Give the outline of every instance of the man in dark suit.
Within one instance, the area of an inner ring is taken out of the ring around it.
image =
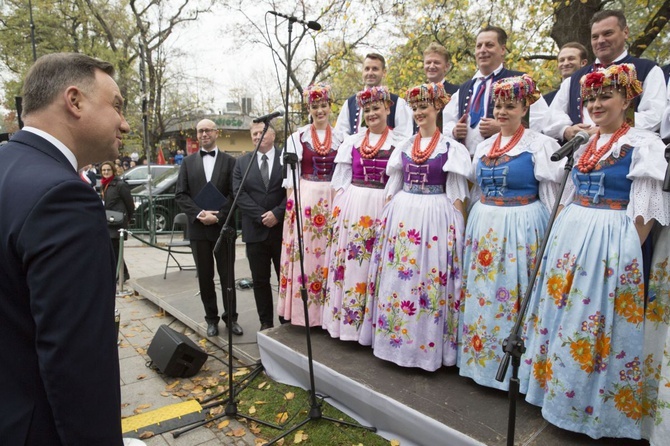
[[[217,149],[216,143],[218,132],[216,124],[208,119],[203,119],[196,126],[197,137],[200,144],[200,150],[184,159],[180,168],[176,191],[176,200],[181,209],[188,217],[187,229],[197,271],[201,299],[204,305],[208,336],[218,336],[218,324],[219,320],[216,291],[214,281],[214,258],[221,283],[224,308],[223,320],[234,335],[242,335],[243,331],[237,320],[235,288],[230,299],[226,296],[227,268],[224,249],[214,253],[214,248],[222,226],[226,219],[232,203],[232,175],[235,164],[235,158]],[[203,202],[199,205],[197,201],[202,198],[201,191],[210,182],[226,200],[219,209],[203,209]],[[233,321],[228,323],[229,313]]]
[[[253,281],[254,295],[262,330],[274,327],[273,298],[270,283],[272,263],[278,278],[280,263],[283,222],[286,205],[286,193],[282,185],[283,180],[280,163],[280,152],[274,147],[275,131],[271,126],[261,141],[264,124],[256,123],[251,126],[251,137],[255,145],[260,144],[256,158],[252,159],[252,153],[247,153],[238,159],[234,170],[233,187],[236,193],[241,189],[238,200],[238,205],[242,213],[242,233]],[[251,162],[251,167],[244,184],[241,184],[244,173]]]
[[[0,381],[4,386],[0,407],[0,444],[45,446],[78,445],[122,446],[120,382],[117,336],[114,320],[115,294],[115,265],[102,202],[93,189],[79,178],[78,167],[117,158],[123,134],[130,131],[122,112],[123,99],[113,77],[114,69],[111,64],[76,53],[55,53],[39,58],[28,73],[23,86],[23,118],[25,127],[0,149],[0,365]]]

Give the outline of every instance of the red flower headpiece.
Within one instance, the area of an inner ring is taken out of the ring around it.
[[[642,85],[637,78],[636,70],[634,64],[618,64],[596,70],[583,76],[580,81],[581,87],[581,97],[583,101],[599,94],[604,90],[615,89],[621,90],[627,100],[631,100],[638,96],[642,93]]]
[[[420,102],[432,102],[436,109],[440,109],[448,103],[451,97],[446,92],[442,83],[427,83],[408,89],[406,93],[406,99],[409,104]]]
[[[367,104],[374,102],[382,101],[386,103],[388,106],[392,105],[391,95],[387,87],[383,86],[375,86],[373,87],[367,87],[363,90],[358,92],[356,96],[356,100],[359,108],[363,108]]]
[[[303,92],[303,96],[309,105],[315,102],[323,101],[328,102],[332,102],[331,93],[331,86],[324,83],[316,83],[318,84],[313,84],[306,88]]]

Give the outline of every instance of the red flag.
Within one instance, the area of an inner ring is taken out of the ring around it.
[[[166,164],[166,160],[165,160],[162,148],[158,148],[157,153],[157,164],[160,165],[164,165]]]

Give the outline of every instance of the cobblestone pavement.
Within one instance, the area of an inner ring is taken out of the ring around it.
[[[165,313],[152,302],[139,295],[116,297],[117,308],[121,315],[119,352],[121,373],[122,417],[129,417],[191,399],[215,383],[214,389],[221,391],[227,382],[227,366],[218,361],[209,358],[196,376],[189,378],[170,378],[149,367],[150,359],[146,352],[158,328],[164,324],[178,332],[185,334],[207,352],[227,362],[227,354],[216,346],[201,338],[177,319]],[[251,432],[252,425],[232,419],[226,427],[218,428],[224,418],[215,423],[186,433],[175,439],[169,431],[143,440],[149,446],[209,446],[220,445],[255,446],[264,443]],[[144,245],[139,241],[130,239],[125,245],[125,258],[132,278],[123,287],[132,292],[133,279],[154,275],[163,274],[166,252]],[[183,255],[184,261],[192,263],[191,255]],[[158,243],[166,241],[164,236],[159,238]],[[238,253],[243,251],[238,246]]]

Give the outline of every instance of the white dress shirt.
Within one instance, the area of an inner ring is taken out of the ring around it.
[[[203,156],[199,154],[202,158],[203,166],[207,182],[210,182],[212,177],[214,166],[219,152],[218,147],[215,146],[212,150],[215,151],[215,156]],[[208,152],[202,148],[200,150],[204,152]]]
[[[22,130],[35,134],[45,139],[55,146],[68,160],[76,172],[78,170],[78,163],[76,158],[72,151],[68,148],[60,141],[56,138],[48,133],[34,127],[24,126]]]

